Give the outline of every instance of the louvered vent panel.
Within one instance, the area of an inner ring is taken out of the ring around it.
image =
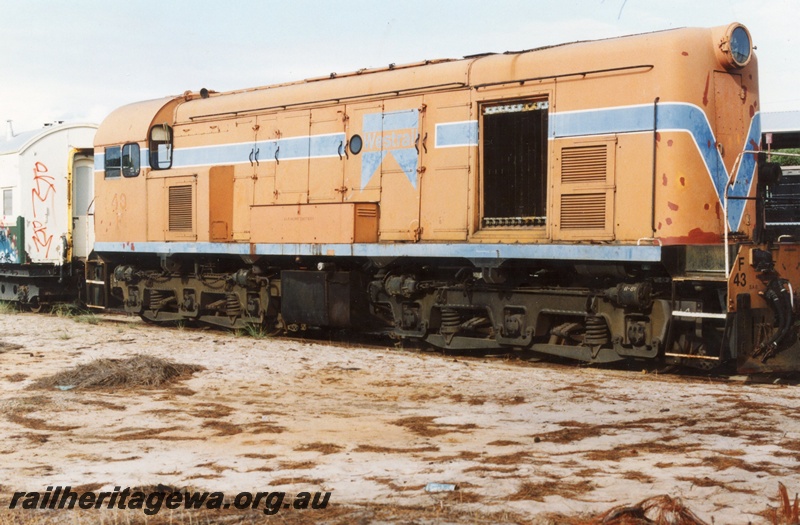
[[[590,146],[564,148],[562,151],[561,164],[561,179],[562,183],[601,183],[605,182],[607,174],[607,145],[596,145]]]
[[[561,200],[561,229],[566,230],[605,229],[606,215],[606,193],[590,193],[588,194],[580,194],[562,195]]]
[[[193,228],[192,189],[192,185],[182,185],[169,187],[169,232],[191,232]]]
[[[373,206],[360,206],[356,205],[356,215],[359,217],[373,218],[377,217],[378,213],[377,207]]]

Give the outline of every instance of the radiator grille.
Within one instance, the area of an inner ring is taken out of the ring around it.
[[[566,148],[562,149],[561,164],[561,179],[562,183],[602,183],[606,181],[607,173],[607,145],[595,145],[593,146],[587,146]]]
[[[193,216],[192,185],[182,185],[169,187],[169,232],[191,232],[193,229]]]
[[[580,194],[562,195],[561,202],[561,230],[576,230],[595,229],[604,230],[606,226],[606,193],[588,193],[586,194]]]

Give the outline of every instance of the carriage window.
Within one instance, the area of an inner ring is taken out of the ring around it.
[[[151,169],[158,170],[169,169],[172,164],[172,128],[166,124],[153,126],[150,131],[149,150],[149,161]]]
[[[482,227],[544,226],[546,222],[548,100],[527,100],[523,101],[510,101],[504,104],[484,106],[482,111],[483,127],[483,212]]]
[[[122,147],[122,156],[121,160],[122,170],[123,177],[135,177],[139,175],[140,169],[140,150],[139,145],[135,143],[127,144]]]
[[[121,147],[117,146],[105,148],[104,161],[105,178],[119,178],[121,174]]]
[[[9,216],[13,215],[13,189],[3,189],[3,215]]]

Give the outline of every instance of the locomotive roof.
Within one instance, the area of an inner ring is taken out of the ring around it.
[[[375,97],[410,95],[430,90],[442,90],[491,85],[497,78],[497,69],[503,69],[505,82],[532,80],[531,76],[556,77],[560,74],[580,75],[581,68],[593,69],[597,57],[603,57],[603,64],[631,64],[631,55],[641,55],[640,51],[647,48],[670,49],[693,34],[702,38],[708,36],[709,28],[681,28],[589,41],[578,41],[504,53],[490,53],[468,56],[461,59],[441,59],[362,70],[341,74],[332,73],[326,76],[285,83],[219,93],[211,91],[205,96],[195,93],[176,108],[175,123],[183,123],[221,118],[232,118],[250,113],[275,111],[316,104],[338,104]]]
[[[604,71],[612,71],[616,67],[653,67],[644,63],[632,66],[637,56],[646,61],[657,53],[670,52],[694,39],[695,43],[710,38],[711,32],[723,28],[682,28],[590,41],[578,41],[518,51],[467,56],[461,59],[442,59],[336,74],[297,81],[218,93],[204,89],[199,92],[187,92],[181,95],[137,103],[120,108],[107,117],[97,135],[95,144],[99,146],[122,142],[145,140],[151,125],[166,122],[176,125],[265,113],[323,105],[345,104],[395,96],[418,95],[429,91],[487,87],[502,83],[523,82],[591,73],[602,62]]]
[[[175,96],[139,102],[120,107],[106,117],[95,136],[95,145],[105,145],[134,140],[144,140],[156,114],[171,102],[183,98]]]
[[[4,140],[0,140],[0,155],[22,153],[34,144],[45,137],[63,130],[75,128],[88,127],[97,128],[98,124],[84,123],[60,123],[58,124],[46,125],[42,128],[37,130],[32,130],[18,133],[11,138]]]

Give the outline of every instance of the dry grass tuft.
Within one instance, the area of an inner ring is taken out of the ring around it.
[[[4,341],[0,341],[0,354],[24,348],[23,346],[15,343],[9,343]]]
[[[403,427],[416,434],[426,437],[433,437],[453,432],[461,432],[475,429],[478,426],[474,424],[451,424],[435,423],[433,420],[437,418],[433,416],[415,416],[400,419],[392,422],[392,424]]]
[[[727,456],[708,456],[703,458],[700,462],[688,465],[694,467],[713,467],[716,471],[726,470],[730,468],[737,468],[749,472],[765,472],[774,475],[778,475],[777,465],[763,461],[753,464],[746,461],[740,458]]]
[[[147,440],[152,439],[162,441],[180,441],[203,440],[206,438],[197,435],[189,436],[182,436],[164,435],[164,433],[185,430],[182,426],[171,426],[169,427],[140,429],[130,428],[121,429],[119,433],[109,438],[114,441],[130,441]]]
[[[622,476],[626,479],[637,481],[644,484],[650,484],[656,481],[654,477],[639,471],[625,471]]]
[[[112,359],[102,358],[38,380],[33,384],[31,388],[49,389],[60,387],[71,387],[77,389],[88,389],[129,388],[136,387],[153,388],[160,387],[172,382],[189,377],[193,373],[204,369],[202,366],[176,363],[153,356],[141,354],[127,359]]]
[[[543,501],[546,496],[560,496],[568,499],[594,490],[595,484],[588,480],[582,480],[577,482],[555,481],[548,481],[535,483],[529,482],[522,483],[517,491],[509,496],[509,500],[516,501],[524,500]]]
[[[701,477],[693,477],[679,476],[675,479],[682,481],[686,481],[692,483],[692,485],[700,487],[717,487],[725,490],[729,492],[737,492],[747,494],[755,494],[757,491],[750,489],[743,489],[735,487],[730,484],[717,480],[711,478],[707,476]]]
[[[585,452],[584,455],[587,459],[594,461],[619,461],[624,458],[635,457],[640,455],[657,454],[683,455],[687,453],[698,449],[699,445],[695,443],[679,444],[668,444],[661,441],[654,441],[642,442],[633,444],[619,445],[611,449],[601,450],[593,450]],[[664,463],[653,465],[661,468],[668,465]]]
[[[481,462],[498,465],[515,465],[526,462],[530,459],[528,452],[523,451],[516,452],[504,455],[490,456],[483,458]]]
[[[202,403],[193,405],[193,409],[189,414],[195,417],[207,419],[215,419],[225,417],[233,413],[234,409],[228,406],[217,403]]]
[[[243,428],[238,425],[232,423],[215,420],[213,421],[207,421],[203,422],[202,427],[216,431],[215,436],[226,436],[235,435],[243,432]]]
[[[415,485],[399,485],[391,478],[387,477],[373,476],[365,477],[366,481],[367,480],[376,482],[386,486],[394,491],[401,492],[420,491],[425,488],[425,484]]]
[[[575,421],[566,421],[559,424],[564,428],[553,431],[544,433],[537,435],[540,440],[560,444],[567,444],[589,438],[601,436],[607,427],[606,425],[592,425]]]
[[[30,429],[35,430],[60,431],[69,431],[80,427],[75,425],[70,426],[62,425],[55,425],[49,423],[43,419],[23,416],[17,413],[11,413],[6,415],[7,419],[12,422]]]
[[[521,445],[521,443],[516,441],[510,440],[498,440],[487,443],[487,445],[494,446],[512,446]]]
[[[293,450],[301,452],[306,451],[313,451],[318,452],[324,455],[333,454],[341,451],[344,447],[332,443],[315,442],[311,443],[303,444]]]
[[[679,498],[674,499],[666,495],[662,495],[646,499],[632,506],[620,506],[612,509],[586,525],[700,525],[709,525],[690,510],[684,506]]]
[[[778,496],[779,504],[778,508],[769,508],[760,514],[769,520],[772,525],[797,525],[800,521],[800,501],[795,493],[794,502],[791,502],[787,489],[783,484],[779,482],[779,487]]]
[[[427,452],[437,452],[440,450],[438,446],[432,445],[420,447],[399,448],[371,445],[358,445],[352,452],[365,453],[404,453]]]

